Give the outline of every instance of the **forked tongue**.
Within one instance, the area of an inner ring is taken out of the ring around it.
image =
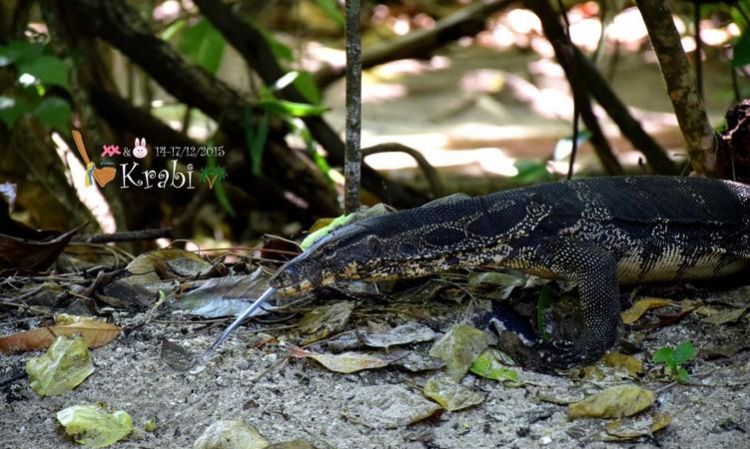
[[[192,366],[196,367],[205,364],[210,358],[213,353],[233,332],[239,326],[249,317],[263,306],[273,297],[277,290],[276,288],[270,287],[242,312],[226,329]]]

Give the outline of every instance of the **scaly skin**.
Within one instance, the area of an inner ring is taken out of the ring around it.
[[[750,263],[750,187],[736,183],[711,179],[643,176],[583,179],[510,190],[480,197],[445,201],[387,215],[368,218],[337,229],[280,269],[270,282],[283,295],[296,295],[324,286],[352,280],[374,281],[423,276],[459,267],[468,268],[484,265],[497,265],[552,279],[570,280],[578,285],[583,319],[583,328],[578,338],[550,360],[555,367],[595,361],[615,343],[619,321],[618,284],[713,278],[737,272]]]

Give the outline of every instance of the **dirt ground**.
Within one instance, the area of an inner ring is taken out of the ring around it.
[[[542,397],[572,397],[623,381],[608,376],[602,380],[546,375],[518,369],[523,385],[517,388],[505,387],[495,381],[469,375],[462,382],[488,395],[482,404],[459,412],[446,412],[410,426],[394,429],[373,429],[346,418],[345,411],[359,391],[374,385],[400,385],[417,392],[431,373],[416,374],[390,367],[350,374],[332,373],[311,360],[287,358],[287,351],[275,343],[255,349],[261,337],[243,327],[204,368],[188,372],[177,371],[166,365],[160,354],[164,337],[195,353],[206,348],[222,329],[220,325],[207,330],[204,325],[181,323],[152,323],[121,336],[107,346],[94,350],[95,371],[81,386],[63,396],[42,398],[32,392],[24,378],[3,389],[0,405],[0,449],[75,447],[56,431],[55,412],[71,405],[100,402],[130,412],[137,430],[114,448],[189,448],[209,425],[220,419],[240,419],[255,427],[271,443],[303,439],[318,448],[407,448],[411,449],[506,448],[528,449],[541,447],[568,448],[750,448],[750,359],[747,348],[748,316],[732,324],[712,325],[693,313],[678,324],[642,333],[648,355],[661,346],[692,340],[701,351],[698,360],[689,366],[692,375],[687,383],[671,385],[656,378],[653,370],[635,382],[658,393],[651,410],[670,414],[673,423],[652,436],[624,442],[598,441],[606,420],[594,419],[569,420],[565,406],[547,402]],[[702,293],[704,303],[746,305],[750,286],[724,291]],[[455,313],[426,321],[435,331],[442,332],[477,304],[444,304]],[[31,354],[2,357],[1,380],[18,373]],[[729,345],[746,348],[727,358],[707,360],[705,356]],[[152,434],[142,431],[147,420],[155,420],[158,428]],[[390,322],[397,318],[385,311],[378,319]],[[1,328],[3,334],[11,330],[11,325]]]

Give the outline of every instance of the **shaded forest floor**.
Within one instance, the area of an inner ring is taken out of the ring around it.
[[[0,449],[75,447],[57,434],[55,412],[73,404],[102,402],[132,414],[137,431],[114,448],[189,448],[207,426],[220,419],[241,419],[257,428],[268,441],[277,442],[301,438],[319,448],[371,448],[442,449],[510,447],[520,449],[545,447],[564,448],[750,448],[750,361],[748,357],[748,314],[720,325],[707,323],[701,315],[691,314],[677,324],[639,332],[644,350],[636,356],[646,363],[656,349],[691,339],[702,352],[692,365],[689,383],[669,385],[653,369],[634,381],[658,392],[653,409],[670,414],[673,423],[653,435],[619,442],[599,441],[606,421],[595,419],[568,420],[565,406],[546,399],[580,398],[586,392],[623,381],[622,376],[588,377],[551,376],[517,369],[522,385],[510,387],[470,374],[463,382],[487,396],[481,404],[459,412],[446,412],[402,429],[374,429],[345,417],[354,397],[375,385],[400,385],[417,392],[432,373],[413,373],[392,367],[349,374],[331,372],[312,361],[292,358],[280,343],[293,337],[279,326],[261,325],[253,333],[243,327],[201,371],[185,372],[172,370],[162,358],[162,340],[170,340],[193,352],[204,351],[222,330],[224,324],[209,326],[165,314],[93,351],[96,372],[74,391],[58,397],[39,398],[24,379],[5,387],[0,405]],[[550,69],[531,87],[529,62],[537,56],[520,54],[499,58],[496,53],[480,49],[460,49],[447,64],[438,57],[429,63],[392,63],[373,72],[366,81],[364,144],[395,140],[422,150],[443,176],[449,189],[481,194],[505,186],[517,159],[548,158],[560,138],[569,134],[564,89],[562,77]],[[623,63],[613,83],[627,103],[637,108],[646,128],[668,149],[682,145],[655,65]],[[489,308],[487,300],[456,303],[442,298],[426,317],[406,317],[382,303],[357,306],[351,327],[421,321],[438,333]],[[372,165],[403,179],[422,181],[408,158],[371,156]],[[746,308],[750,289],[702,290],[703,302]],[[30,354],[0,356],[0,379],[19,373]],[[343,129],[343,91],[339,85],[329,91],[327,102],[334,109],[327,117]],[[609,123],[617,150],[635,168],[637,159]],[[21,330],[26,325],[10,315],[0,326],[2,336]],[[599,170],[585,147],[579,160],[582,173]],[[115,313],[114,324],[138,322],[143,316]],[[721,99],[709,101],[713,118],[722,116],[725,107]],[[722,68],[707,66],[706,77],[717,86]],[[143,432],[143,423],[153,418],[158,426],[154,433]],[[477,89],[463,94],[462,79]],[[370,316],[361,312],[362,308],[381,310]],[[429,344],[424,343],[409,349],[423,352]],[[678,293],[674,299],[694,299]]]

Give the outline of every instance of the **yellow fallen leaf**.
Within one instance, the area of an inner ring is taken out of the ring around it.
[[[92,448],[99,448],[108,446],[128,436],[133,431],[132,419],[127,412],[120,410],[111,412],[98,405],[77,405],[59,411],[56,416],[66,433],[79,443]]]
[[[736,322],[745,315],[749,308],[746,307],[742,307],[740,308],[732,309],[717,311],[719,310],[714,310],[714,313],[708,314],[704,321],[708,323],[716,325],[721,325]]]
[[[365,353],[351,352],[346,352],[339,354],[324,354],[311,352],[295,346],[289,345],[288,349],[292,356],[299,358],[310,358],[318,362],[329,370],[342,373],[350,373],[368,369],[382,368],[388,365],[388,361]]]
[[[631,418],[618,419],[608,422],[605,427],[605,433],[593,438],[604,441],[617,441],[622,442],[652,436],[654,432],[663,429],[671,423],[671,417],[666,413],[660,412],[656,412],[650,415],[643,415]]]
[[[437,402],[440,406],[449,411],[455,411],[471,407],[482,403],[486,397],[485,393],[481,392],[460,384],[445,374],[440,373],[427,380],[423,388],[423,394]]]
[[[457,382],[468,372],[474,361],[488,346],[490,340],[488,334],[481,330],[466,324],[458,324],[453,326],[438,340],[432,346],[429,353],[430,356],[446,362],[446,373]]]
[[[664,307],[673,304],[673,301],[668,299],[653,297],[646,297],[639,300],[631,307],[621,313],[622,321],[626,324],[631,324],[638,320],[647,310]]]
[[[86,379],[94,370],[92,358],[84,340],[80,336],[74,338],[58,337],[45,354],[30,359],[26,364],[26,371],[29,377],[30,387],[38,394],[42,396],[49,396],[60,395],[72,390]]]
[[[654,402],[655,396],[651,391],[632,384],[626,384],[611,387],[568,406],[568,412],[571,417],[616,418],[634,415],[648,408]]]
[[[607,352],[602,359],[606,365],[616,369],[618,369],[626,371],[630,377],[636,377],[645,371],[642,361],[632,356],[616,352]]]
[[[654,433],[667,427],[671,422],[671,417],[668,413],[662,412],[657,412],[653,414],[651,429]]]

